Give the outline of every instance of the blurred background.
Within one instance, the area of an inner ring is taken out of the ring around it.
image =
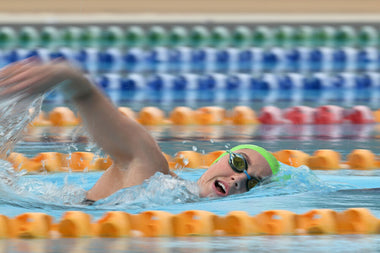
[[[380,94],[380,48],[379,22],[380,4],[373,0],[322,0],[318,1],[286,0],[279,1],[271,0],[209,0],[177,1],[171,0],[149,1],[85,0],[47,1],[41,0],[25,1],[1,1],[0,22],[0,67],[26,57],[35,56],[46,62],[56,58],[64,58],[81,68],[119,107],[128,107],[137,112],[148,106],[153,106],[163,110],[165,118],[178,106],[186,106],[195,110],[205,106],[219,106],[228,111],[239,105],[251,107],[257,114],[244,112],[245,116],[253,118],[238,124],[260,123],[274,125],[286,122],[292,125],[351,123],[360,127],[358,136],[365,135],[364,141],[371,140],[369,147],[380,149],[376,140],[377,130],[373,123],[379,121]],[[46,97],[42,109],[48,112],[59,106],[69,106],[61,95],[53,92]],[[316,131],[294,129],[278,135],[289,134],[313,135]],[[335,139],[336,131],[329,130],[327,135]],[[264,136],[276,135],[276,131],[265,131]],[[208,124],[220,124],[222,121],[212,120]],[[245,138],[260,139],[250,133]],[[210,112],[218,115],[225,110]],[[347,139],[341,133],[339,138]]]

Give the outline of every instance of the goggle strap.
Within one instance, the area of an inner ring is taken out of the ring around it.
[[[251,177],[246,170],[242,171],[245,173],[248,179],[248,181],[252,179]]]

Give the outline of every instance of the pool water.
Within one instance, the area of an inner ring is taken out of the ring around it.
[[[314,209],[327,208],[340,211],[353,207],[367,207],[376,217],[380,217],[379,192],[364,190],[368,188],[380,188],[380,170],[361,171],[357,170],[312,171],[305,166],[296,168],[282,164],[278,179],[259,186],[244,194],[212,199],[207,198],[199,199],[194,188],[194,183],[205,170],[199,169],[184,169],[175,171],[186,182],[181,185],[179,181],[174,181],[156,174],[138,189],[123,190],[103,201],[91,206],[80,205],[86,191],[96,182],[102,172],[63,173],[28,175],[14,172],[9,164],[2,162],[0,168],[0,213],[10,217],[27,212],[44,212],[54,217],[56,222],[67,210],[79,210],[90,214],[95,221],[107,211],[120,210],[132,213],[138,213],[148,210],[162,210],[175,214],[188,210],[206,210],[222,216],[234,210],[245,211],[252,215],[268,210],[282,209],[301,214]],[[183,150],[191,150],[205,153],[216,150],[227,149],[232,146],[243,143],[253,143],[274,151],[285,149],[298,149],[310,154],[319,149],[332,149],[341,153],[344,159],[353,149],[362,148],[368,149],[376,154],[380,154],[379,135],[379,124],[361,125],[342,124],[321,126],[309,125],[269,125],[231,126],[153,126],[147,128],[158,141],[163,151],[170,155]],[[284,236],[186,238],[84,239],[35,240],[31,241],[19,240],[2,241],[0,247],[11,252],[31,252],[36,249],[48,252],[55,248],[57,252],[82,250],[89,252],[122,251],[128,250],[132,252],[148,251],[171,252],[187,252],[195,250],[202,252],[236,251],[243,252],[258,250],[265,252],[280,251],[319,251],[328,249],[348,252],[379,251],[380,235],[329,235],[327,236]],[[89,151],[102,155],[101,151],[90,141],[83,129],[77,128],[36,128],[27,132],[15,146],[14,151],[22,153],[31,158],[38,153],[52,151],[67,153],[78,151]],[[150,189],[157,189],[163,186],[163,193],[150,196]],[[135,196],[131,202],[126,196]],[[135,195],[142,192],[146,194]]]
[[[22,252],[93,252],[97,253],[108,252],[195,252],[209,253],[207,252],[250,252],[254,251],[263,252],[362,252],[379,252],[380,236],[376,235],[316,235],[312,236],[276,236],[230,237],[196,237],[174,238],[135,238],[131,239],[125,238],[111,238],[71,239],[43,240],[42,239],[26,240],[19,239],[0,242],[0,248],[7,252],[21,253]]]
[[[122,210],[134,214],[149,210],[163,210],[175,214],[188,210],[206,210],[222,216],[233,210],[247,211],[251,216],[267,210],[284,209],[301,214],[313,209],[327,208],[341,211],[353,207],[362,207],[370,209],[375,216],[380,216],[380,207],[378,203],[378,191],[369,191],[360,189],[380,187],[380,171],[352,171],[348,170],[330,171],[311,171],[305,166],[294,168],[286,165],[282,165],[278,178],[291,174],[291,179],[270,182],[259,186],[244,194],[234,195],[225,198],[203,199],[198,198],[191,182],[196,181],[205,170],[199,169],[186,169],[176,172],[181,178],[185,179],[186,184],[181,185],[181,182],[158,173],[141,186],[121,191],[91,206],[79,204],[84,195],[84,190],[88,190],[97,180],[103,172],[73,173],[60,173],[40,175],[8,175],[5,180],[4,171],[0,174],[2,183],[2,195],[0,201],[0,213],[8,216],[12,216],[26,212],[45,212],[59,220],[63,213],[68,210],[82,210],[92,215],[94,219],[99,219],[105,211],[116,210]],[[153,194],[150,189],[157,189]]]

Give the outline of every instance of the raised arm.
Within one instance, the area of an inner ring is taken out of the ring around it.
[[[110,170],[106,171],[94,187],[89,192],[89,198],[96,200],[107,196],[119,189],[141,183],[158,171],[169,174],[168,165],[157,143],[147,130],[134,120],[124,116],[118,110],[80,71],[64,63],[40,64],[33,61],[25,61],[13,65],[0,72],[0,99],[23,93],[33,96],[43,93],[57,86],[65,95],[75,103],[84,125],[96,143],[113,159],[114,165]]]

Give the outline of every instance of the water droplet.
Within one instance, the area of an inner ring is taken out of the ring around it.
[[[183,168],[183,166],[181,165],[182,164],[176,163],[174,167],[175,167],[176,170],[179,170]]]

